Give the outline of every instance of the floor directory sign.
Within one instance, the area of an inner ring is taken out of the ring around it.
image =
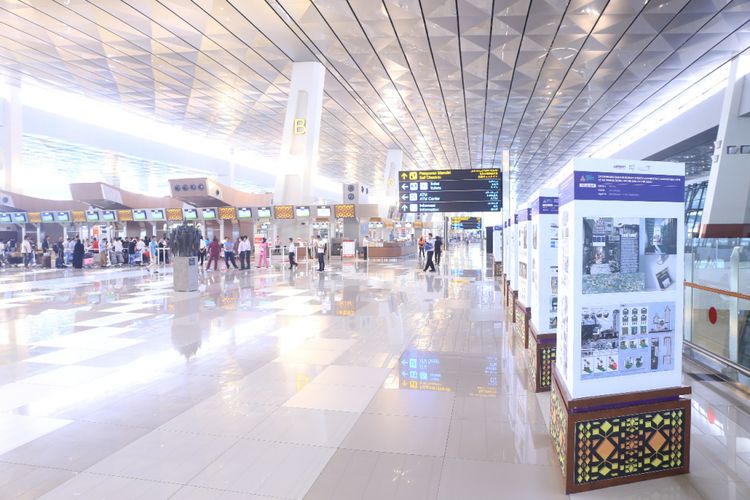
[[[558,264],[560,289],[566,292],[559,295],[557,345],[557,366],[571,396],[575,398],[675,387],[681,385],[684,249],[684,165],[675,163],[592,159],[577,159],[566,167],[566,176],[560,187]]]
[[[401,213],[471,212],[499,212],[502,207],[502,195],[500,169],[467,169],[463,170],[399,171],[399,207]]]

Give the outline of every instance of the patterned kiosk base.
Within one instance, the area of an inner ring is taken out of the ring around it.
[[[514,322],[514,330],[518,340],[524,348],[528,348],[529,344],[528,338],[529,336],[529,327],[531,315],[531,309],[519,302],[517,298],[517,291],[516,295],[514,313],[515,313]]]
[[[532,323],[530,324],[528,338],[528,351],[527,356],[529,373],[532,384],[532,387],[535,392],[542,392],[550,390],[552,379],[552,370],[555,363],[556,353],[556,334],[538,334],[535,330]]]
[[[685,387],[570,400],[555,371],[551,396],[551,411],[550,430],[555,450],[562,469],[567,494],[685,473],[689,472],[690,428],[690,387]]]
[[[508,291],[508,297],[509,305],[506,306],[506,314],[508,318],[511,323],[516,323],[516,308],[515,306],[517,298],[518,292],[517,290],[512,290],[509,286]]]

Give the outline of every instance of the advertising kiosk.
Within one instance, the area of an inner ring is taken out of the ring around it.
[[[511,214],[508,222],[509,226],[507,246],[508,250],[508,257],[507,261],[508,267],[508,292],[506,298],[506,312],[511,322],[515,323],[516,319],[515,314],[515,304],[518,292],[518,263],[517,238],[518,218],[518,214]]]
[[[682,356],[684,245],[684,164],[655,162],[589,159],[576,159],[566,167],[560,188],[558,270],[561,293],[559,298],[556,366],[553,374],[550,431],[565,481],[566,494],[689,472],[690,388],[682,385]]]
[[[530,235],[530,209],[525,204],[521,205],[516,215],[517,259],[517,293],[515,299],[515,317],[514,329],[517,339],[524,348],[528,348],[528,340],[529,324],[531,315],[530,298],[531,293],[530,288]]]
[[[495,225],[492,235],[493,241],[493,253],[494,265],[493,274],[496,279],[503,279],[503,225]]]
[[[542,188],[530,197],[531,220],[530,225],[531,240],[530,251],[531,308],[532,312],[528,336],[528,365],[534,392],[546,391],[550,389],[556,350],[558,271],[557,253],[558,241],[558,199],[556,190]]]

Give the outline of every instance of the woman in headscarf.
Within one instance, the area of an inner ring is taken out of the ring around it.
[[[74,247],[73,256],[73,267],[80,270],[83,266],[83,262],[84,256],[85,251],[84,246],[80,239],[81,238],[76,238],[76,242]]]

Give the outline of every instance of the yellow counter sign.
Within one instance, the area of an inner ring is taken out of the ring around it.
[[[433,181],[456,180],[488,180],[500,178],[500,169],[467,169],[465,170],[435,170],[413,171],[401,171],[398,178],[402,181]]]

